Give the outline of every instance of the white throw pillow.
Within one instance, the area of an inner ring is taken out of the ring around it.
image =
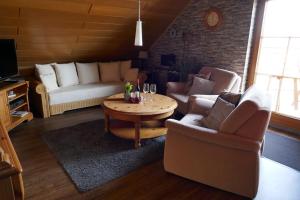
[[[120,72],[120,62],[110,62],[108,63],[100,63],[100,70],[101,78],[102,82],[117,82],[121,81]]]
[[[50,64],[36,64],[36,72],[38,77],[41,81],[45,87],[47,92],[49,92],[55,90],[59,88],[57,82],[55,71],[54,72],[53,65],[56,63],[52,63]]]
[[[235,108],[235,105],[226,101],[219,97],[216,101],[216,102],[210,111],[207,117],[203,118],[201,121],[202,123],[205,127],[213,129],[218,130],[221,124]]]
[[[215,85],[216,84],[212,81],[205,79],[197,77],[194,77],[193,84],[188,93],[188,95],[201,94],[211,94],[212,91]]]
[[[82,84],[97,83],[101,80],[99,78],[98,63],[76,63],[77,72],[78,72],[79,83]]]
[[[59,64],[55,64],[54,67],[56,72],[58,83],[60,87],[65,87],[69,86],[78,85],[79,83],[79,81],[77,73],[75,64],[72,62],[73,63]]]
[[[136,68],[130,68],[132,69],[128,69],[125,73],[125,75],[123,80],[126,81],[133,82],[137,81],[138,75],[139,70]]]
[[[133,61],[130,60],[126,61],[120,61],[120,69],[121,79],[124,80],[125,80],[125,76],[128,69],[129,70],[131,68],[132,62]]]

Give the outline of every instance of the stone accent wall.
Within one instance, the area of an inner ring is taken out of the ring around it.
[[[177,68],[194,69],[200,68],[202,66],[210,66],[222,68],[237,72],[241,76],[243,77],[247,55],[247,49],[252,16],[253,6],[254,0],[192,0],[189,4],[168,28],[165,32],[153,45],[150,49],[150,65],[154,67],[160,66],[160,56],[163,54],[167,54],[174,53],[177,57]],[[204,23],[204,18],[205,12],[211,7],[215,7],[221,10],[223,14],[223,23],[215,30],[208,30]],[[175,38],[170,38],[169,31],[173,28],[177,30],[177,34]]]

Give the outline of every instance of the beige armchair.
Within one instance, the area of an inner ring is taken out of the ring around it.
[[[210,80],[214,81],[215,85],[213,89],[212,94],[206,95],[208,94],[202,94],[189,96],[185,93],[186,83],[180,82],[168,82],[167,85],[167,95],[173,98],[177,101],[178,105],[177,109],[180,113],[185,114],[188,112],[190,106],[192,101],[196,98],[201,99],[207,99],[215,101],[218,95],[222,92],[227,91],[231,92],[238,93],[240,88],[241,79],[236,73],[222,69],[210,67],[204,67],[198,72],[201,73],[205,73],[210,72],[211,74]]]
[[[208,100],[204,107],[195,100],[191,112],[184,117],[181,121],[171,119],[166,122],[168,130],[165,146],[164,159],[164,167],[166,171],[227,191],[252,198],[256,196],[258,187],[261,149],[265,131],[269,123],[270,115],[270,98],[253,86],[246,91],[237,107],[234,110],[222,123],[218,131],[199,126],[199,121],[206,115],[207,111],[213,103]]]

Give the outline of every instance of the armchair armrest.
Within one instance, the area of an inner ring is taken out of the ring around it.
[[[229,148],[241,150],[246,151],[250,151],[256,153],[260,152],[261,144],[260,142],[244,138],[234,135],[223,134],[215,130],[189,124],[180,122],[176,120],[170,119],[166,121],[166,126],[168,129],[168,134],[182,134],[187,137],[190,137],[199,141]]]
[[[167,94],[172,93],[184,93],[185,86],[186,84],[182,82],[168,82],[167,85]]]
[[[195,113],[200,114],[204,116],[206,116],[211,108],[212,108],[215,102],[215,100],[212,100],[214,96],[216,96],[216,98],[218,97],[217,95],[193,95],[189,97],[190,106],[189,107],[189,112],[191,113]],[[211,99],[206,98],[202,98],[207,96],[213,96]]]

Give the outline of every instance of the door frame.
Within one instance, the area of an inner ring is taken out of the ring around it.
[[[254,37],[252,41],[252,49],[250,57],[250,61],[248,69],[247,76],[246,88],[247,88],[254,84],[255,74],[258,56],[259,56],[259,49],[260,45],[262,28],[263,24],[263,20],[265,12],[265,6],[267,1],[270,1],[268,0],[262,0],[258,2],[255,21],[253,36],[255,36]],[[270,125],[274,125],[278,128],[282,128],[286,131],[299,132],[300,130],[300,120],[292,117],[285,116],[279,113],[273,112],[272,111]]]

